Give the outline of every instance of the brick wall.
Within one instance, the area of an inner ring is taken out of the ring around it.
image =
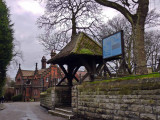
[[[74,86],[72,89],[72,106],[74,114],[78,116],[79,117],[86,118],[92,120],[96,119],[97,120],[103,120],[101,119],[108,120],[160,120],[160,78],[156,78],[152,79],[134,80],[129,80],[113,82],[108,82],[100,83],[102,82],[92,83],[82,83],[84,84],[78,86]]]

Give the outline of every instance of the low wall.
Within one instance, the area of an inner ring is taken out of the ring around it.
[[[40,105],[48,109],[53,109],[54,106],[53,101],[54,100],[52,100],[54,96],[54,91],[53,93],[54,89],[55,88],[50,88],[46,91],[41,93],[40,96]]]
[[[74,114],[85,119],[96,120],[128,120],[160,120],[160,78],[154,78],[154,79],[132,80],[119,81],[111,82],[106,82],[100,83],[102,82],[92,83],[83,83],[82,85],[76,86],[72,88],[72,106]]]
[[[71,105],[71,88],[67,86],[58,86],[51,88],[47,89],[47,91],[41,93],[40,96],[40,105],[48,109],[54,109],[56,107],[70,107]]]

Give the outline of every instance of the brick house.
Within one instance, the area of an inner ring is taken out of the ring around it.
[[[60,69],[57,65],[53,65],[51,64],[47,69],[46,66],[46,58],[43,56],[41,60],[42,66],[42,68],[38,70],[37,66],[37,62],[36,65],[35,70],[22,70],[20,65],[19,64],[19,68],[15,78],[15,95],[17,95],[22,94],[24,102],[25,101],[29,101],[31,99],[35,99],[33,100],[38,101],[40,97],[40,93],[48,88],[53,86],[56,85],[57,82],[62,79],[62,74]],[[51,57],[54,57],[55,54],[52,50],[51,55]]]

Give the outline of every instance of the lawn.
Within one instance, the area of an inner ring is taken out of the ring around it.
[[[143,75],[133,75],[122,77],[118,77],[112,78],[105,80],[90,82],[94,84],[95,83],[100,83],[103,82],[101,83],[106,82],[117,81],[128,80],[132,80],[141,79],[154,78],[158,78],[159,77],[160,79],[160,73],[156,72],[155,73]]]

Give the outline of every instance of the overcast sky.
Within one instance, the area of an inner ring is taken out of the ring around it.
[[[38,64],[38,68],[41,69],[41,60],[42,56],[46,56],[47,60],[48,59],[50,58],[49,54],[47,57],[46,54],[43,50],[44,50],[43,46],[41,45],[40,44],[37,38],[39,34],[43,32],[43,31],[38,28],[36,24],[36,22],[37,18],[41,16],[44,12],[44,4],[38,2],[34,0],[6,0],[7,5],[10,9],[11,19],[14,24],[14,26],[13,28],[15,32],[14,35],[15,39],[20,43],[20,48],[22,52],[23,56],[23,60],[24,61],[20,60],[21,66],[22,69],[27,70],[33,70],[35,69],[35,65],[36,61]],[[109,17],[111,18],[117,14],[118,14],[115,10],[109,9],[110,10],[106,9],[104,13]],[[11,69],[9,69],[8,74],[10,77],[14,78],[16,75],[18,68],[18,66]],[[156,3],[153,2],[151,6],[158,7]]]
[[[40,34],[42,31],[37,28],[36,22],[37,18],[43,14],[44,13],[44,9],[42,5],[40,5],[37,1],[31,0],[6,0],[7,4],[7,5],[10,9],[11,19],[14,24],[14,26],[13,28],[15,32],[14,34],[14,38],[20,43],[20,48],[22,52],[23,56],[23,61],[21,60],[19,61],[21,64],[22,69],[29,70],[34,70],[35,68],[35,63],[38,62],[39,64],[39,69],[40,67],[40,61],[43,55],[45,55],[45,53],[43,51],[43,46],[40,45],[37,38],[38,34]],[[18,67],[17,65],[17,67],[13,69],[13,67],[9,70],[8,74],[13,78],[15,77]]]

